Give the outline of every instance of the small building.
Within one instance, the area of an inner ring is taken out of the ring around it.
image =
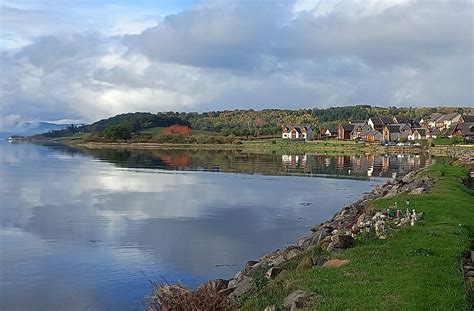
[[[423,128],[413,128],[415,129],[411,129],[410,133],[408,136],[408,140],[419,140],[426,139],[427,137],[427,129]]]
[[[396,122],[392,119],[394,118],[386,117],[370,117],[367,123],[373,130],[382,131],[385,125],[396,124]]]
[[[352,124],[339,124],[338,127],[338,134],[337,138],[341,140],[347,140],[351,139],[351,133],[354,128],[354,125]]]
[[[329,127],[326,129],[322,129],[322,138],[336,138],[338,135],[338,128],[335,126],[331,126],[333,127]]]
[[[447,136],[450,137],[462,137],[467,141],[474,141],[474,122],[464,122],[462,123],[458,123],[448,130]]]
[[[382,132],[384,142],[385,141],[397,141],[403,139],[408,139],[408,136],[411,130],[410,126],[407,124],[392,124],[388,125],[385,125]]]
[[[365,141],[370,142],[379,142],[383,141],[383,136],[381,132],[374,130],[370,130],[368,133],[362,136]]]
[[[355,122],[354,127],[350,134],[350,139],[354,140],[359,139],[364,139],[365,135],[372,130],[368,124],[366,123],[356,123]]]
[[[443,115],[439,113],[433,113],[427,118],[422,118],[420,122],[423,126],[430,128],[436,128],[436,121],[442,117]]]
[[[283,129],[282,134],[282,138],[286,139],[303,140],[313,140],[313,132],[310,126],[284,126]]]

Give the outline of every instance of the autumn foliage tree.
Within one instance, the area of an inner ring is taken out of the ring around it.
[[[169,126],[162,130],[161,134],[164,135],[181,135],[186,138],[187,137],[189,137],[191,133],[191,128],[187,126],[183,125],[176,124],[174,125]]]

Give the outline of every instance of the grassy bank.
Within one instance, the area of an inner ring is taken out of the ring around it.
[[[418,195],[401,195],[393,198],[374,201],[372,207],[384,209],[396,201],[403,202],[408,198],[417,212],[423,212],[425,216],[415,227],[406,228],[395,232],[386,240],[378,240],[358,241],[355,247],[338,254],[334,257],[351,260],[348,265],[338,268],[323,268],[319,266],[305,269],[301,262],[308,256],[318,256],[318,251],[313,251],[297,258],[274,280],[267,284],[262,281],[257,292],[240,300],[242,310],[261,310],[270,305],[280,304],[287,295],[298,289],[314,293],[316,298],[308,309],[329,310],[468,310],[472,307],[472,297],[467,297],[466,290],[461,274],[460,259],[463,253],[468,251],[474,238],[474,191],[464,186],[461,179],[467,175],[465,169],[439,161],[424,172],[438,180],[430,193]]]

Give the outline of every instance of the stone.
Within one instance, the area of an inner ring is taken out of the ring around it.
[[[245,276],[241,279],[241,280],[234,285],[235,289],[227,296],[231,299],[233,299],[241,296],[246,293],[252,289],[252,283],[253,279],[251,277]]]
[[[281,269],[277,267],[273,267],[268,270],[267,270],[266,274],[265,274],[268,279],[274,279],[281,271]]]
[[[285,298],[282,306],[285,308],[289,308],[291,311],[300,309],[304,307],[304,306],[313,295],[305,292],[301,290],[296,290]]]
[[[469,252],[471,253],[471,262],[474,263],[474,251]]]
[[[332,259],[327,261],[323,264],[323,267],[332,268],[337,268],[345,265],[349,263],[351,261],[349,260],[336,259]]]
[[[271,305],[273,306],[268,306],[263,310],[266,311],[282,311],[284,310],[281,306]]]
[[[331,243],[334,248],[346,249],[347,248],[351,247],[354,243],[354,238],[351,237],[353,236],[339,234],[331,237]]]
[[[259,261],[250,260],[246,262],[244,269],[246,271],[250,270],[252,267],[259,263]]]
[[[474,277],[474,271],[468,271],[466,274],[467,277]]]

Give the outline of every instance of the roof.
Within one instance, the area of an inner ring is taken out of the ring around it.
[[[380,118],[378,117],[374,117],[370,118],[370,119],[374,125],[375,127],[375,125],[379,126],[383,126],[384,124]]]
[[[424,128],[416,128],[414,129],[413,130],[413,131],[417,131],[420,135],[425,136],[427,132],[428,131]]]
[[[396,122],[390,117],[385,117],[381,116],[383,117],[374,117],[370,118],[370,119],[374,125],[375,126],[381,126],[389,124],[393,124]]]
[[[408,117],[403,115],[399,115],[394,117],[398,123],[407,123],[411,122],[411,118]]]
[[[304,132],[302,131],[307,131],[311,129],[309,126],[293,126],[289,125],[291,126],[284,126],[283,129],[285,131],[290,131],[294,129],[300,133]]]
[[[442,114],[438,113],[433,113],[429,116],[431,117],[427,120],[433,122],[437,120],[438,119],[443,116]]]
[[[341,124],[340,126],[346,131],[352,131],[354,129],[355,125],[353,124]]]
[[[450,121],[459,116],[460,116],[460,114],[456,112],[452,112],[454,113],[449,113],[444,115],[440,118],[437,120],[435,121],[439,122],[446,121]]]
[[[349,123],[352,124],[362,124],[367,123],[363,120],[350,120]]]
[[[463,115],[462,117],[464,121],[464,122],[468,122],[470,123],[474,122],[474,115]]]
[[[338,131],[336,126],[330,126],[332,127],[328,127],[327,130],[332,133],[337,133],[337,131]]]
[[[394,133],[399,133],[400,131],[400,126],[398,125],[386,125],[386,126],[389,131],[389,132]]]
[[[474,122],[466,122],[462,123],[459,123],[456,128],[461,130],[463,135],[466,136],[474,136]]]
[[[392,119],[394,118],[388,117],[380,117],[381,121],[382,119],[383,124],[393,124],[396,122]]]

